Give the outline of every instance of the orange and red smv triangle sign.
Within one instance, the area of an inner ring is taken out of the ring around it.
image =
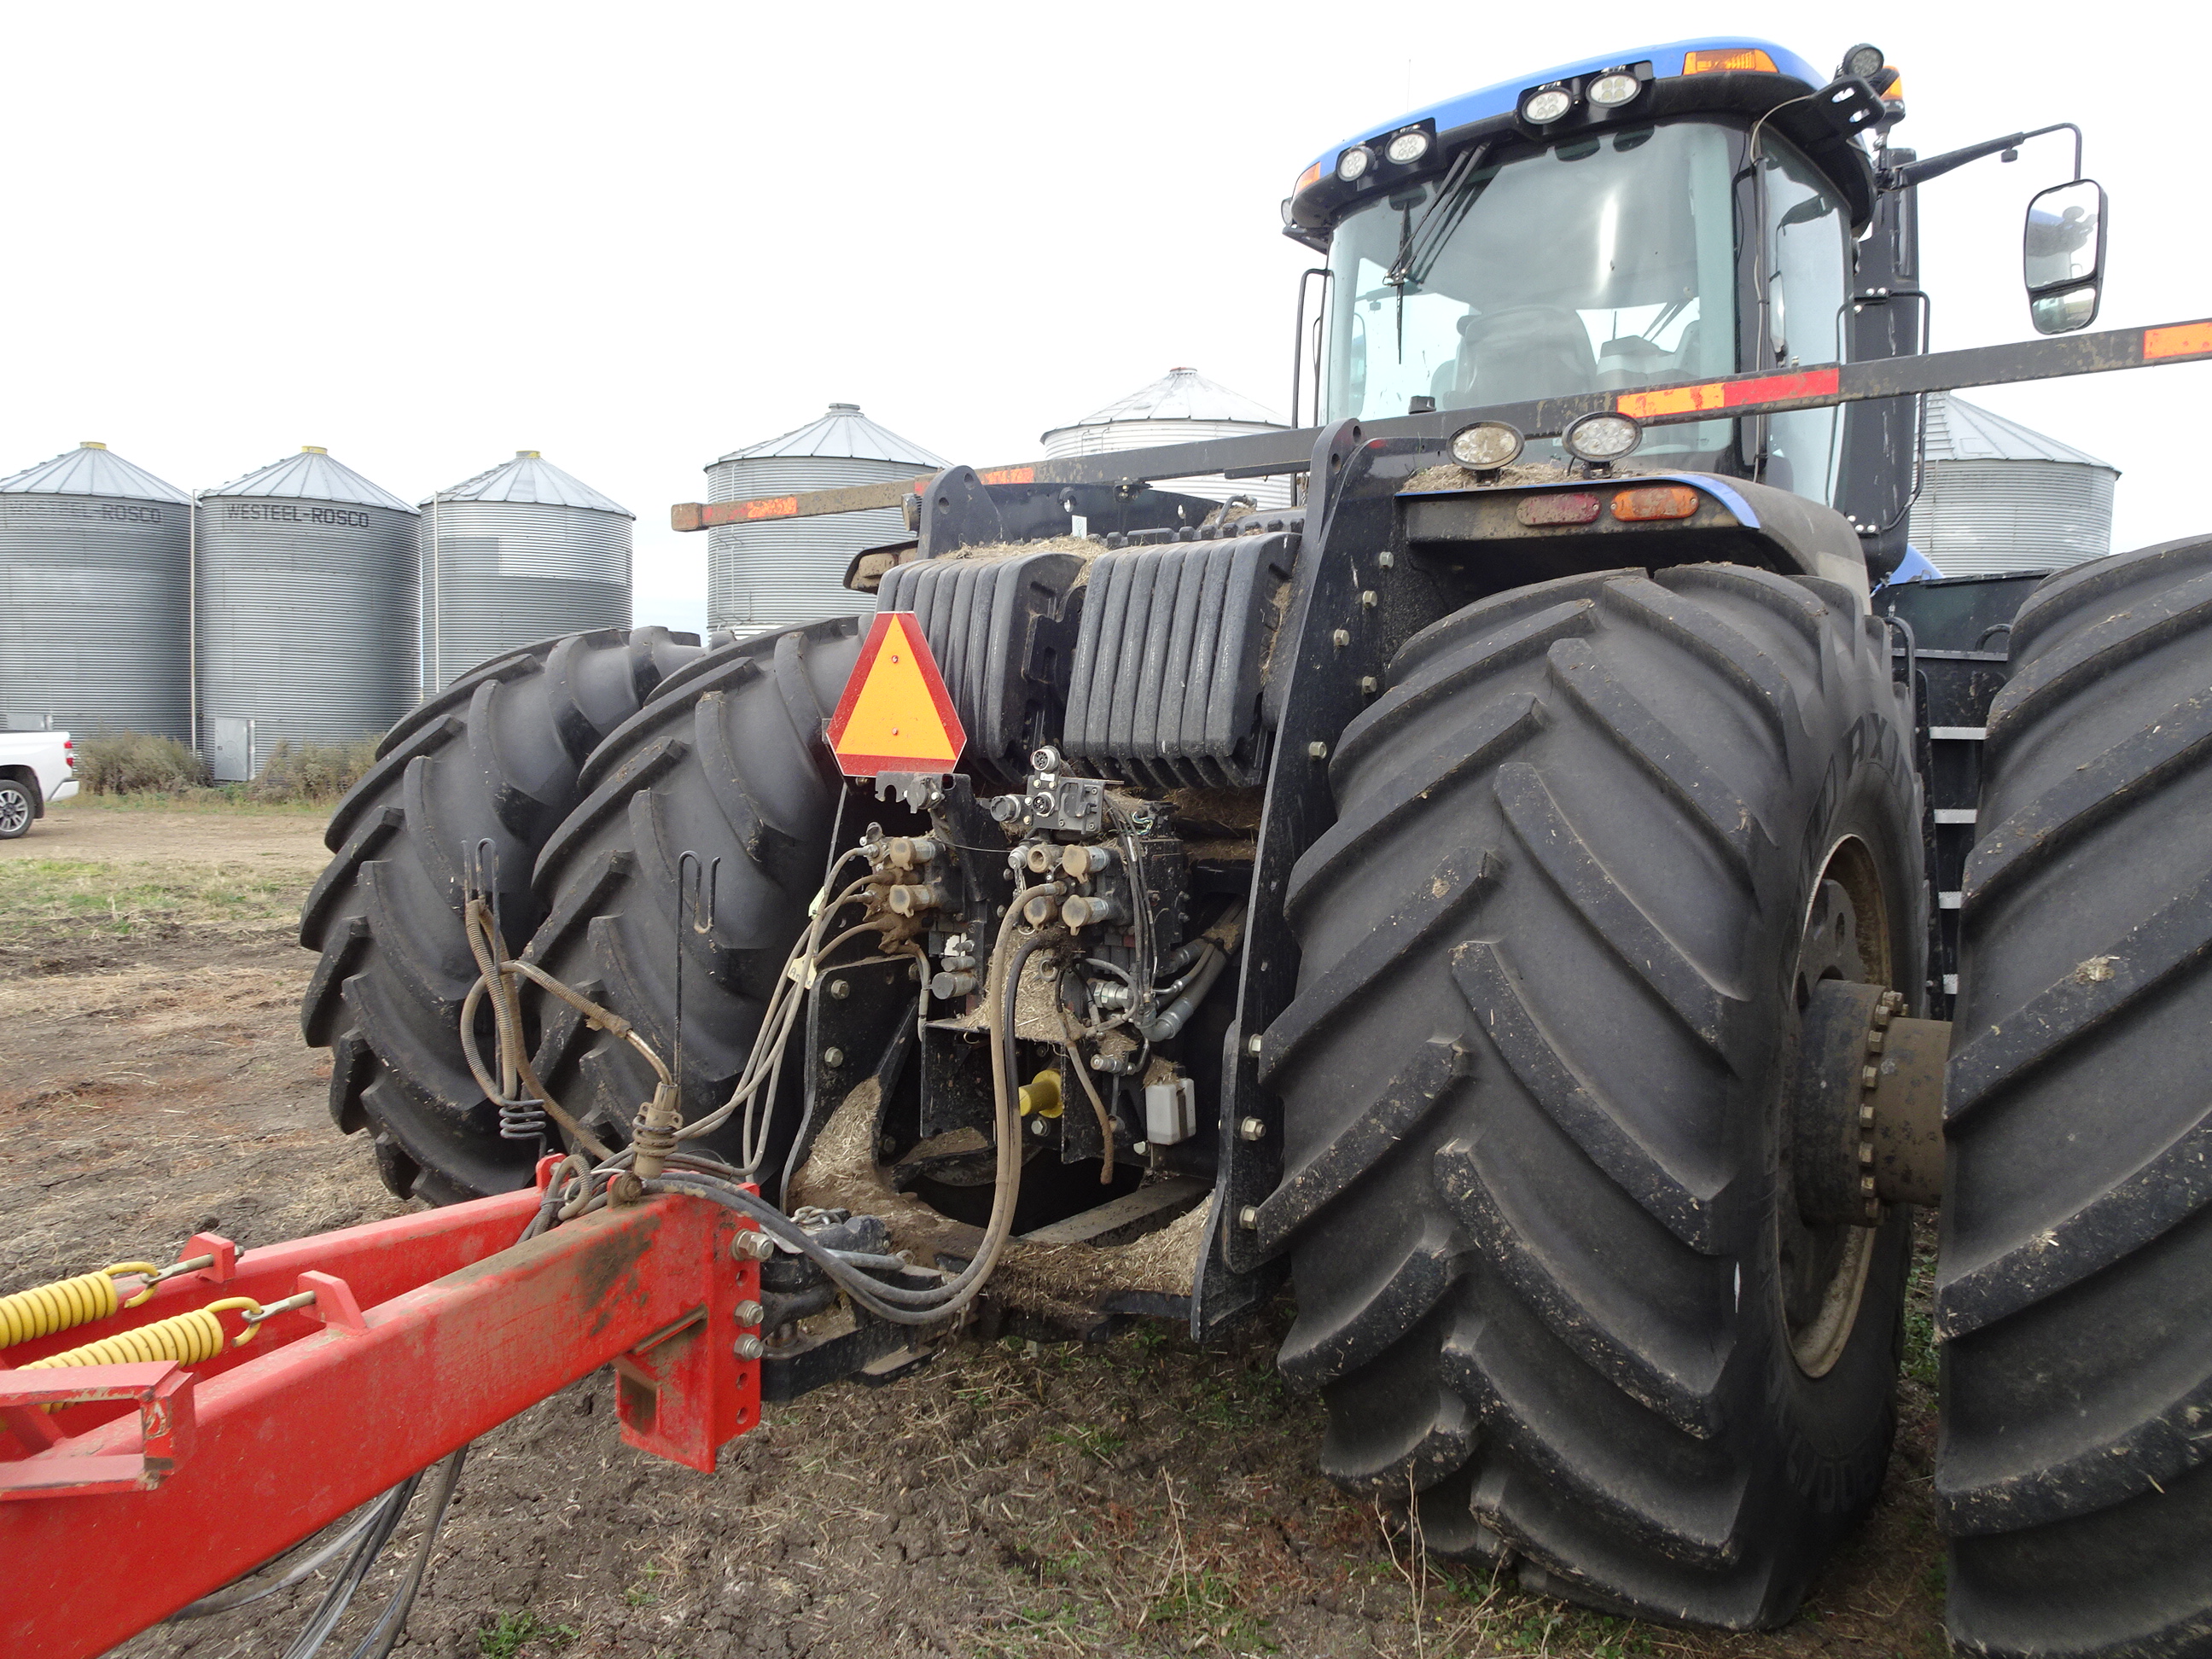
[[[942,774],[951,772],[966,741],[964,730],[918,622],[913,613],[887,612],[877,614],[829,727],[829,741],[842,771],[848,776],[869,776],[888,772]]]

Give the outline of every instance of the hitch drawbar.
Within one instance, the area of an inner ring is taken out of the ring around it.
[[[598,1209],[516,1244],[559,1160],[547,1158],[538,1170],[540,1187],[244,1252],[211,1235],[195,1237],[182,1253],[209,1263],[159,1281],[137,1304],[12,1346],[0,1376],[0,1559],[17,1594],[0,1599],[0,1651],[18,1659],[70,1659],[100,1653],[231,1580],[567,1385],[613,1362],[623,1438],[641,1449],[708,1472],[720,1446],[760,1420],[758,1338],[760,1234],[750,1221],[715,1202],[670,1193]],[[195,1362],[27,1366],[204,1307],[248,1299],[268,1311],[253,1340]],[[125,1572],[87,1572],[87,1563],[129,1562]]]

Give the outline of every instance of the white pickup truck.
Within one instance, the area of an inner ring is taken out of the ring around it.
[[[25,836],[34,820],[44,815],[47,804],[75,795],[77,792],[75,747],[67,732],[0,732],[0,841]]]

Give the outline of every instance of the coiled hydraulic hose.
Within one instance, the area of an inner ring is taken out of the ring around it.
[[[120,1309],[139,1305],[153,1293],[150,1281],[126,1300],[120,1297],[116,1281],[118,1275],[143,1274],[151,1280],[161,1270],[153,1263],[135,1261],[113,1264],[100,1270],[0,1297],[0,1347],[6,1347],[112,1316]]]
[[[764,1011],[753,1049],[737,1084],[720,1105],[701,1119],[662,1127],[653,1160],[664,1167],[639,1169],[635,1144],[612,1154],[579,1128],[532,1074],[521,1051],[521,1018],[511,995],[514,978],[526,978],[641,1050],[666,1086],[670,1072],[628,1023],[527,963],[507,959],[488,906],[479,900],[468,906],[470,943],[481,972],[461,1011],[461,1036],[471,1071],[496,1104],[522,1104],[507,1091],[518,1084],[600,1162],[591,1167],[573,1152],[563,1161],[525,1237],[603,1206],[617,1177],[642,1176],[645,1192],[682,1192],[709,1199],[746,1215],[769,1234],[815,1261],[856,1302],[886,1322],[908,1325],[936,1324],[966,1307],[989,1276],[1011,1233],[1019,1192],[1023,1146],[1012,1082],[1016,1001],[1025,961],[1054,936],[1040,932],[1014,947],[1012,939],[1027,900],[1066,894],[1066,884],[1051,880],[1020,890],[1006,907],[992,956],[984,1001],[992,1033],[991,1056],[997,1131],[997,1182],[984,1239],[968,1267],[944,1284],[916,1290],[887,1281],[816,1242],[773,1204],[744,1188],[756,1177],[767,1133],[757,1111],[762,1098],[774,1098],[785,1050],[813,977],[831,951],[860,934],[884,932],[884,921],[871,921],[822,939],[838,910],[864,890],[872,876],[836,888],[838,873],[861,849],[854,849],[835,862]],[[744,1110],[744,1166],[736,1168],[678,1152],[678,1146],[710,1132]],[[502,1074],[496,1082],[475,1048],[474,1016],[486,994],[493,999]]]
[[[251,1297],[225,1299],[29,1363],[18,1369],[30,1370],[143,1363],[171,1360],[188,1366],[213,1358],[231,1343],[216,1315],[237,1309],[260,1312],[260,1304]],[[258,1327],[250,1322],[235,1340],[240,1345],[251,1340]]]

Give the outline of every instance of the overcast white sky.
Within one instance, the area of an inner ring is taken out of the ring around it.
[[[1585,55],[1734,30],[1780,40],[1826,70],[1861,33],[1843,5],[1165,5],[384,4],[348,7],[118,0],[99,5],[10,3],[0,134],[11,246],[1,271],[0,475],[93,437],[185,488],[216,483],[314,442],[411,501],[530,447],[638,512],[637,620],[702,624],[705,540],[666,529],[669,503],[704,497],[703,464],[848,400],[931,449],[976,465],[1025,459],[1042,432],[1185,363],[1279,408],[1286,401],[1293,281],[1313,256],[1279,235],[1278,200],[1315,154],[1419,104]],[[2087,167],[2113,198],[2105,327],[2212,313],[2203,101],[2191,93],[2212,41],[2203,3],[1922,4],[1873,34],[1905,72],[1911,117],[1897,137],[1926,153],[2069,118],[2088,129]],[[2116,547],[2209,530],[2198,422],[2212,397],[2212,365],[2197,364],[1967,395],[2120,465]],[[1986,161],[1923,190],[1923,241],[1938,349],[2028,337],[2018,282],[2019,219],[2029,194],[2068,175],[2064,143],[2041,140],[2012,167]]]

